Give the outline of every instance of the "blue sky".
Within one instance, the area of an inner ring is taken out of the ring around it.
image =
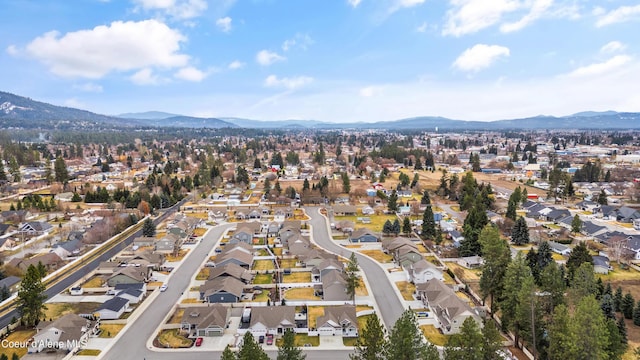
[[[426,115],[468,120],[491,120],[547,114],[559,116],[587,110],[640,111],[640,36],[640,5],[639,1],[610,0],[256,0],[4,0],[0,28],[0,89],[51,103],[76,107],[106,114],[155,110],[196,116],[241,117],[264,120],[311,119],[336,122],[389,120]]]

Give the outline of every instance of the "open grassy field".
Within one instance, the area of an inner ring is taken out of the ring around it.
[[[261,271],[267,270],[271,270],[275,269],[275,265],[273,261],[274,260],[255,260],[251,269]]]
[[[636,270],[629,267],[626,269],[622,269],[619,264],[615,262],[611,262],[611,266],[613,267],[613,270],[608,272],[610,273],[605,275],[603,274],[596,274],[596,276],[600,277],[604,282],[611,281],[640,280],[640,273]]]
[[[423,334],[428,341],[433,344],[437,346],[445,346],[448,341],[449,336],[443,334],[437,329],[432,325],[421,325],[420,328]]]
[[[193,340],[186,338],[179,334],[179,329],[170,329],[161,331],[157,338],[158,342],[163,345],[172,348],[183,348],[192,346]]]
[[[309,272],[294,272],[296,273],[287,274],[283,275],[283,283],[307,283],[311,282],[311,273]]]
[[[100,326],[101,332],[99,336],[101,338],[112,338],[116,336],[122,329],[126,325],[122,324],[107,324],[101,323]]]
[[[413,295],[415,291],[415,285],[406,281],[400,281],[395,283],[398,288],[400,291],[404,299],[405,300],[409,301],[414,300]]]
[[[36,331],[35,329],[29,329],[27,330],[19,330],[12,332],[6,339],[7,343],[20,342],[25,342],[32,338],[35,335]],[[0,354],[6,354],[10,359],[13,353],[14,353],[21,357],[27,353],[28,349],[27,347],[19,347],[15,349],[9,349],[1,348]]]
[[[368,256],[380,263],[388,263],[392,261],[392,256],[383,252],[380,250],[359,250],[360,253]]]
[[[262,284],[272,284],[273,282],[273,275],[271,274],[258,274],[254,277],[253,282],[253,283],[257,285]]]
[[[287,290],[284,294],[284,298],[288,300],[321,300],[321,298],[315,295],[313,288],[296,288]]]

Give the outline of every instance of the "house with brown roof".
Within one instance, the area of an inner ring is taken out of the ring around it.
[[[341,271],[336,270],[332,270],[322,275],[322,296],[323,300],[328,301],[344,301],[351,300],[347,293],[347,283],[345,278]]]
[[[242,296],[244,285],[244,283],[239,280],[232,277],[219,277],[211,280],[207,280],[199,289],[200,295],[200,299],[208,303],[234,303],[239,301]]]
[[[54,271],[61,267],[65,263],[56,253],[50,252],[52,253],[48,253],[37,255],[28,259],[18,258],[14,258],[8,262],[8,265],[16,267],[25,272],[30,265],[38,266],[39,263],[42,263],[48,272]]]
[[[355,305],[341,305],[339,306],[328,306],[324,308],[324,315],[317,318],[317,330],[319,335],[332,336],[338,335],[345,337],[358,337],[358,324]]]
[[[216,278],[231,277],[241,281],[246,284],[251,282],[253,278],[252,273],[248,270],[234,263],[228,263],[228,264],[210,269],[208,280],[212,280]]]
[[[33,341],[29,348],[29,352],[54,351],[60,351],[71,352],[80,348],[81,344],[86,343],[89,337],[98,333],[99,327],[99,322],[92,321],[75,314],[67,314],[53,321],[41,321],[36,327],[37,332],[33,337]]]
[[[230,308],[221,304],[214,304],[207,307],[192,306],[184,308],[184,312],[181,321],[181,330],[189,337],[204,337],[222,336],[229,322],[230,314]]]
[[[124,266],[126,267],[121,267],[116,271],[107,280],[107,286],[113,287],[119,284],[125,283],[126,284],[138,283],[147,282],[150,271],[148,268],[140,266]]]
[[[441,281],[436,279],[432,279],[416,285],[416,292],[419,298],[435,315],[437,321],[436,328],[439,328],[445,334],[454,334],[459,333],[463,323],[466,319],[470,317],[474,319],[480,328],[483,326],[482,320],[476,311],[472,309],[468,302],[457,296],[454,290],[446,285]]]
[[[334,204],[333,209],[334,216],[353,216],[357,215],[357,207],[353,205],[335,205]]]
[[[249,330],[256,339],[260,336],[266,336],[267,334],[280,335],[284,334],[286,329],[292,329],[296,328],[295,315],[295,306],[268,306],[266,307],[255,307],[251,309],[251,318],[249,324]]]
[[[335,258],[329,258],[325,259],[312,269],[311,274],[312,272],[312,282],[323,282],[323,276],[332,271],[337,271],[341,273],[344,271],[344,265],[340,261]]]

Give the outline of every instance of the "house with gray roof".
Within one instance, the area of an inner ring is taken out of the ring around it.
[[[317,318],[317,330],[320,336],[333,336],[337,335],[345,337],[358,337],[358,323],[356,313],[356,307],[353,305],[340,305],[338,306],[328,306],[324,308],[324,315]]]
[[[253,277],[252,272],[234,263],[229,263],[223,266],[219,266],[210,269],[208,280],[212,280],[216,278],[231,277],[236,279],[246,284],[251,282]]]
[[[56,351],[72,352],[80,348],[81,344],[86,343],[89,337],[98,333],[99,329],[99,322],[92,321],[75,314],[67,314],[53,321],[41,321],[36,327],[37,332],[33,337],[32,346],[29,347],[29,352]]]
[[[418,297],[430,310],[435,316],[437,321],[436,326],[446,335],[459,333],[463,323],[468,318],[472,318],[480,328],[484,325],[476,310],[471,308],[468,301],[466,301],[457,296],[453,289],[444,284],[441,280],[433,279],[416,286],[416,292]]]
[[[353,231],[349,237],[349,241],[354,243],[371,242],[376,242],[380,241],[380,236],[367,228],[361,228]]]
[[[119,319],[122,315],[129,307],[129,300],[121,297],[116,296],[104,302],[97,310],[93,312],[99,314],[101,320],[112,320]]]
[[[230,308],[221,304],[213,304],[207,307],[192,306],[184,308],[184,312],[181,321],[181,330],[185,333],[187,337],[213,337],[222,336],[229,323],[230,315]]]
[[[200,300],[209,303],[234,303],[239,301],[242,296],[244,285],[244,283],[232,277],[221,277],[208,280],[199,288],[200,296]]]
[[[278,335],[283,335],[288,328],[292,330],[296,328],[295,313],[295,306],[269,306],[267,307],[255,307],[251,309],[251,316],[249,324],[249,330],[256,339],[260,336],[266,336],[267,334]]]

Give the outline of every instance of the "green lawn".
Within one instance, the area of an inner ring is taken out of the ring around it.
[[[253,264],[252,269],[262,271],[267,270],[271,270],[275,269],[275,266],[273,260],[255,260]]]
[[[352,221],[356,228],[367,228],[375,232],[381,232],[383,228],[385,222],[388,220],[392,222],[399,217],[395,215],[387,215],[384,214],[380,215],[372,215],[368,216],[372,223],[367,224],[363,224],[356,219],[363,216],[336,216],[334,219],[336,223],[340,221],[345,220]]]
[[[253,284],[259,285],[260,284],[272,284],[273,282],[273,275],[271,274],[258,274],[254,277]]]

